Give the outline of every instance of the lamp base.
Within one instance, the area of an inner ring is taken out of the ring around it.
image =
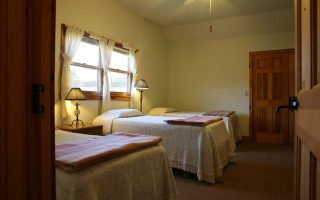
[[[76,120],[73,120],[71,126],[73,126],[74,121],[76,125],[77,128],[79,126],[79,122],[81,122],[82,126],[85,126],[83,121],[79,119],[80,111],[78,105],[79,107],[79,103],[77,101],[76,106],[76,108],[74,113],[76,116]]]
[[[143,90],[140,90],[140,112],[142,112],[142,108],[143,94]]]
[[[73,120],[71,124],[72,127],[75,122],[75,126],[78,127],[80,123],[78,122],[81,122],[82,126],[85,126],[84,122],[82,120],[76,119],[78,120]]]

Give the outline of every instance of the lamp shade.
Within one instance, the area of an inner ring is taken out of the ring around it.
[[[149,87],[144,79],[140,79],[136,82],[135,87],[136,89],[140,90],[144,90],[149,89]]]
[[[86,100],[86,98],[81,89],[79,88],[71,88],[71,89],[65,99],[66,100]]]

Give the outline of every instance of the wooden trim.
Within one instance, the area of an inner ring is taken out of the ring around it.
[[[297,126],[297,135],[301,140],[308,148],[312,153],[313,151],[314,156],[319,160],[320,160],[320,148],[319,150],[318,146],[320,143],[319,139],[318,138],[311,135],[301,128],[302,127]]]
[[[40,83],[44,85],[45,90],[41,97],[41,103],[45,106],[45,111],[40,114],[31,113],[28,108],[26,117],[28,125],[27,140],[28,149],[26,158],[28,163],[28,182],[27,186],[29,199],[55,199],[55,169],[54,134],[52,134],[54,131],[54,76],[55,72],[54,68],[55,58],[55,10],[56,0],[33,0],[28,2],[27,6],[28,12],[27,19],[27,37],[28,43],[27,54],[27,74],[28,80],[27,87],[29,92],[33,83]],[[31,103],[31,94],[27,92],[28,98],[27,108]]]
[[[128,75],[133,74],[127,71],[119,70],[120,69],[109,68],[109,71],[118,73],[127,74]]]
[[[90,65],[82,63],[74,62],[73,62],[69,65],[75,65],[73,66],[81,67],[85,68],[92,69],[100,71],[101,69],[101,67],[99,66]]]
[[[62,55],[64,53],[65,39],[66,32],[67,28],[64,24],[61,24],[61,29],[60,46],[60,53],[59,57],[60,65],[59,63],[60,68],[59,71],[60,69],[59,79],[58,79],[60,87],[58,91],[59,91],[59,99],[62,99],[61,92],[61,85],[63,66],[64,59]]]
[[[295,136],[294,149],[294,196],[293,194],[294,200],[299,200],[300,198],[300,194],[301,172],[301,140],[298,138],[300,137]]]
[[[301,12],[302,4],[301,0],[295,0],[295,34],[296,48],[295,46],[296,54],[296,91],[299,92],[302,88],[302,51],[301,53],[302,45],[302,32],[301,28],[302,26],[301,17],[302,13]]]
[[[7,102],[7,88],[6,83],[8,83],[7,71],[8,61],[8,30],[7,32],[8,26],[8,10],[6,9],[8,6],[8,0],[0,1],[0,30],[6,30],[4,31],[0,31],[0,90],[0,107],[1,111],[0,116],[0,125],[1,129],[0,140],[0,186],[1,184],[0,191],[0,199],[8,199],[8,170],[7,166],[8,160],[7,152],[8,146],[7,148],[8,142],[7,144],[8,139],[7,137],[8,131],[7,129],[8,119],[6,115],[8,113]]]
[[[47,163],[47,165],[50,165],[52,169],[51,173],[51,177],[43,176],[43,180],[47,182],[51,182],[51,188],[49,188],[49,183],[43,184],[43,188],[46,195],[50,195],[51,193],[51,199],[54,200],[56,199],[56,181],[55,176],[56,178],[55,165],[55,137],[52,133],[56,129],[54,128],[55,122],[55,118],[53,114],[51,113],[55,113],[55,78],[56,80],[55,73],[55,60],[56,34],[56,0],[51,0],[51,29],[47,34],[50,32],[54,34],[51,34],[51,58],[50,62],[51,68],[50,83],[51,87],[50,89],[51,93],[49,97],[51,101],[50,106],[51,114],[50,132],[50,136],[46,138],[48,139],[46,140],[52,140],[50,141],[51,145],[51,163]],[[46,151],[47,149],[46,144],[48,144],[48,141],[43,141],[42,151]],[[49,162],[47,161],[42,161],[45,162]],[[46,198],[45,196],[42,198]]]
[[[296,81],[295,70],[296,72],[295,61],[295,53],[294,52],[290,53],[289,52],[289,96],[297,96],[295,95],[296,89],[295,90],[296,84],[290,84],[291,83],[295,83]],[[289,133],[289,144],[293,145],[294,144],[295,130],[295,112],[289,112],[288,121],[289,119]]]
[[[295,52],[295,49],[291,49],[293,48],[289,49],[281,49],[273,50],[259,51],[249,52],[249,55],[252,55],[264,53],[264,54],[271,53],[286,53]]]
[[[115,42],[115,47],[117,47],[118,48],[129,52],[129,49],[124,47],[125,46],[121,43],[117,42]],[[140,50],[136,50],[137,52]]]
[[[111,97],[111,100],[124,101],[130,101],[131,98],[129,94],[128,96],[128,93],[124,92],[112,92],[110,93]]]
[[[312,200],[316,200],[317,198],[317,160],[316,158],[312,152],[310,152],[310,171],[309,169],[310,175],[309,183],[310,185],[310,192],[309,190],[310,198],[308,199]]]
[[[250,141],[254,141],[253,134],[254,127],[253,118],[253,113],[252,109],[253,99],[252,95],[253,93],[253,76],[252,72],[253,68],[253,56],[254,52],[249,52],[249,133],[248,140]]]
[[[317,4],[317,0],[310,0],[310,26],[311,28],[310,33],[311,33],[310,37],[311,53],[310,51],[311,71],[311,87],[315,86],[317,83],[317,64],[318,66],[317,59],[317,47],[318,35],[317,37],[318,28]]]
[[[86,96],[87,100],[102,100],[102,96],[100,92],[90,91],[83,91],[84,95]]]
[[[115,47],[122,49],[126,51],[130,51],[129,50],[128,48],[125,48],[125,44],[120,42],[115,41]],[[90,37],[91,33],[90,35],[90,31],[82,31],[84,32],[84,36],[90,38],[94,39],[95,40],[97,39]],[[67,25],[66,25],[62,23],[62,25],[61,25],[65,30],[67,29]],[[135,49],[135,53],[138,53],[140,50],[136,48],[132,48]]]

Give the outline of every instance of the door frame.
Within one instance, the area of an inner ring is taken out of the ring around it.
[[[55,175],[54,152],[54,81],[55,35],[55,12],[56,0],[2,0],[0,3],[0,30],[0,54],[0,110],[0,126],[1,130],[0,139],[0,199],[46,199],[48,200],[55,199]],[[32,86],[35,84],[43,84],[46,90],[39,97],[41,103],[45,108],[44,113],[32,113],[32,101],[33,97]]]
[[[296,95],[300,103],[300,107],[296,113],[296,130],[294,152],[294,200],[307,199],[316,199],[319,194],[319,190],[317,188],[320,180],[316,178],[319,172],[317,166],[320,160],[320,138],[317,131],[319,129],[313,128],[314,124],[311,125],[304,122],[307,121],[305,116],[309,116],[311,118],[317,119],[317,115],[313,116],[311,111],[319,110],[320,88],[320,83],[317,84],[317,67],[319,64],[317,58],[317,51],[319,51],[318,39],[319,25],[318,13],[320,8],[318,0],[310,0],[310,4],[309,7],[303,7],[303,0],[294,0],[295,24],[296,57],[296,71],[297,69],[296,78]],[[307,49],[303,49],[303,31],[302,27],[303,23],[302,16],[304,15],[304,11],[309,12],[310,28],[309,38],[305,41],[310,41],[310,47],[306,47]],[[304,50],[309,53],[305,56],[311,61],[309,65],[302,64],[304,60],[303,59],[302,52]],[[303,72],[307,75],[302,77]],[[303,71],[307,68],[309,71]],[[305,128],[310,126],[310,129]]]
[[[253,119],[253,67],[253,56],[257,54],[264,53],[295,53],[295,49],[291,47],[291,49],[267,50],[265,51],[259,51],[249,52],[249,136],[245,137],[244,140],[247,141],[251,142],[255,142],[254,126]],[[295,94],[295,87],[290,87],[291,86],[295,86],[295,65],[294,63],[290,65],[289,64],[289,96],[294,96]],[[289,144],[293,144],[294,140],[294,123],[290,124],[289,125],[288,135],[289,139]],[[289,112],[289,119],[288,117],[289,122],[292,121],[294,122],[294,113]]]

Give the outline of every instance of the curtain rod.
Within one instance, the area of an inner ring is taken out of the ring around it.
[[[115,46],[122,49],[129,51],[129,49],[125,47],[125,43],[115,41],[111,39],[107,38],[103,36],[98,35],[93,32],[89,31],[85,31],[78,28],[75,28],[84,32],[84,36],[87,37],[97,40],[96,38],[91,37],[92,34],[96,35],[101,38],[108,40],[106,41],[110,41],[110,40],[115,42]],[[68,27],[70,27],[74,28],[76,27],[69,26],[63,23],[61,24],[62,30],[62,31],[66,31]],[[133,47],[132,49],[134,49],[135,53],[138,53],[140,50],[136,48]]]

